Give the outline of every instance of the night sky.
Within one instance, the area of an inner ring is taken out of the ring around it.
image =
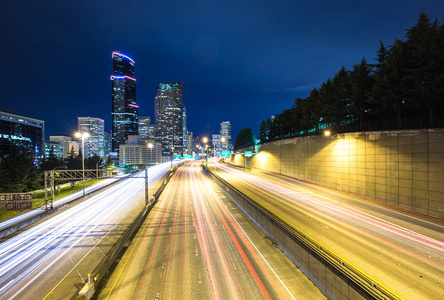
[[[0,107],[25,116],[45,121],[47,139],[54,134],[70,134],[77,129],[77,116],[86,116],[104,118],[106,130],[110,132],[112,51],[119,51],[135,60],[135,76],[137,80],[137,103],[140,107],[139,114],[153,117],[154,103],[158,83],[164,81],[184,81],[184,104],[188,111],[188,130],[196,134],[208,135],[219,132],[219,122],[231,121],[233,142],[240,129],[250,126],[256,134],[261,121],[292,106],[296,97],[306,97],[312,89],[333,76],[343,65],[349,70],[364,57],[373,64],[380,41],[390,46],[395,38],[404,39],[406,30],[416,24],[420,11],[441,22],[444,17],[444,1],[377,0],[367,1],[275,1],[229,1],[225,0],[183,1],[112,1],[80,0],[30,1],[3,1],[0,10],[0,48],[1,62],[0,83]]]

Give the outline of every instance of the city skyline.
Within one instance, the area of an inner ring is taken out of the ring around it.
[[[374,62],[380,41],[389,46],[396,38],[404,39],[406,30],[416,23],[419,13],[423,10],[432,20],[444,17],[444,3],[440,1],[418,1],[357,3],[353,1],[342,1],[338,3],[299,3],[295,1],[256,1],[254,6],[243,3],[217,3],[212,1],[193,4],[171,1],[167,3],[143,4],[109,2],[105,4],[95,3],[69,2],[47,4],[25,1],[20,3],[8,2],[3,7],[0,19],[4,44],[0,53],[5,58],[4,67],[8,71],[1,74],[3,99],[0,107],[24,116],[46,121],[46,138],[56,134],[71,134],[76,128],[77,116],[90,116],[104,119],[107,133],[111,130],[109,95],[110,53],[117,50],[137,61],[137,97],[141,115],[154,117],[152,100],[155,96],[158,83],[168,81],[183,81],[186,88],[184,96],[188,111],[188,130],[205,136],[217,132],[220,122],[229,119],[232,123],[233,138],[243,127],[250,126],[256,134],[261,121],[290,107],[296,97],[306,97],[310,90],[335,74],[344,65],[348,70],[365,56],[370,63]],[[162,13],[166,9],[170,12],[167,16]]]

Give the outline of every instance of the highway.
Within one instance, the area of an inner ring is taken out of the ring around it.
[[[39,209],[38,208],[16,216],[7,220],[0,222],[0,232],[5,229],[20,223],[24,221],[32,218],[38,215],[43,213],[46,209],[43,207]],[[118,177],[104,179],[90,186],[85,187],[85,193],[87,194],[93,191],[110,184],[121,178],[121,175],[117,176]],[[73,200],[83,195],[83,189],[72,194],[54,201],[53,204],[54,208],[64,205],[64,204]],[[50,198],[50,192],[48,192],[48,198]]]
[[[325,297],[279,249],[273,246],[271,241],[209,178],[202,173],[198,162],[190,162],[179,168],[171,179],[156,205],[147,218],[131,244],[121,258],[113,273],[101,291],[98,299],[325,299]]]
[[[144,206],[145,185],[144,172],[135,174],[137,178],[125,179],[100,193],[49,218],[0,244],[0,299],[66,299],[75,298],[87,279],[88,273],[92,272],[100,261],[115,242],[128,227]],[[153,185],[170,169],[170,163],[149,167],[150,195],[154,193]]]
[[[353,266],[403,299],[444,299],[444,222],[439,220],[394,208],[360,197],[279,175],[257,170],[247,171],[214,161],[210,166],[212,171],[249,196],[259,202],[328,249],[332,251]]]

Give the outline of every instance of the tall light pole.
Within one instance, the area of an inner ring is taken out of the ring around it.
[[[206,163],[208,164],[207,148],[207,146],[208,138],[206,137],[205,136],[202,140],[205,145],[205,151]]]
[[[84,145],[85,139],[89,137],[89,133],[87,132],[76,132],[75,135],[77,138],[81,138],[82,140],[82,176],[83,192],[83,196],[85,196],[85,181],[84,168],[85,156],[85,152]]]
[[[149,185],[149,172],[148,167],[149,169],[149,162],[147,168],[145,168],[145,204],[148,205],[148,201]],[[148,149],[150,149],[152,152],[153,145],[152,143],[148,143],[147,145]],[[152,156],[150,152],[150,159]]]

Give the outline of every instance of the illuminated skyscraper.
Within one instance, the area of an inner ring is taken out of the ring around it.
[[[156,142],[162,143],[162,150],[163,160],[166,161],[172,158],[172,154],[175,153],[182,155],[183,153],[183,102],[183,82],[165,82],[163,83],[159,83],[157,96],[155,98],[155,128],[156,132],[155,137]]]
[[[148,116],[139,116],[139,128],[138,126],[139,134],[139,140],[145,143],[154,141],[155,131],[154,124],[151,124],[151,118]]]
[[[187,141],[187,111],[185,107],[183,107],[183,153],[186,153],[187,151],[188,146]]]
[[[88,157],[94,156],[105,157],[104,145],[105,147],[104,138],[104,120],[99,118],[85,117],[78,117],[78,130],[81,132],[89,132],[89,137],[85,140],[85,144],[88,149]]]
[[[138,135],[138,107],[136,104],[136,80],[134,77],[134,66],[135,62],[129,57],[118,52],[112,52],[113,66],[113,73],[111,76],[111,84],[112,118],[111,122],[112,130],[112,151],[119,151],[119,145],[124,144],[128,137],[128,135]]]
[[[220,123],[220,127],[221,145],[221,150],[231,150],[231,124],[229,121],[225,121],[225,122]]]

